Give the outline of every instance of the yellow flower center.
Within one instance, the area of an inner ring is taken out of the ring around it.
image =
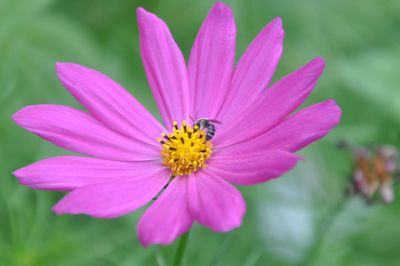
[[[179,129],[176,120],[173,124],[173,132],[168,134],[162,133],[162,138],[157,139],[162,145],[161,154],[163,158],[163,164],[170,168],[173,176],[188,175],[204,167],[206,160],[212,155],[212,146],[211,142],[206,140],[206,132],[197,125],[196,124],[193,128],[184,120]]]

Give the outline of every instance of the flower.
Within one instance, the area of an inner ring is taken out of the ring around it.
[[[160,124],[142,105],[117,83],[97,71],[73,63],[57,63],[56,70],[61,83],[89,112],[85,112],[62,105],[41,105],[27,106],[14,114],[13,119],[20,126],[62,148],[89,156],[63,156],[46,159],[13,172],[22,184],[35,189],[65,191],[69,193],[52,208],[56,214],[84,214],[100,218],[112,218],[125,215],[152,202],[139,221],[137,229],[139,240],[145,246],[152,244],[168,244],[190,229],[194,221],[218,232],[227,232],[241,225],[245,210],[245,202],[240,193],[233,185],[254,185],[279,176],[294,167],[299,157],[293,153],[325,135],[340,121],[341,109],[331,100],[313,105],[291,115],[311,93],[324,68],[324,60],[318,57],[269,87],[270,82],[282,52],[283,32],[281,18],[276,18],[263,29],[247,49],[237,64],[234,65],[236,29],[231,9],[223,3],[216,3],[201,27],[193,46],[187,67],[182,55],[167,26],[161,19],[141,8],[137,10],[140,38],[141,54],[147,78],[164,123]],[[159,193],[170,179],[170,185],[159,196]],[[204,124],[200,124],[199,118],[205,118]]]
[[[361,195],[365,201],[370,204],[378,201],[376,194],[379,192],[382,203],[390,203],[394,201],[395,197],[393,186],[398,180],[396,173],[398,170],[397,162],[398,156],[398,151],[394,146],[386,145],[379,145],[375,147],[358,147],[345,142],[341,142],[340,147],[352,149],[354,160],[354,167],[352,175],[352,183],[346,191],[348,195]]]

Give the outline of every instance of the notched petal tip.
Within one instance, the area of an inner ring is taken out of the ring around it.
[[[58,74],[59,74],[68,70],[68,69],[73,68],[80,67],[80,65],[74,63],[66,62],[56,62],[55,67],[57,75]]]
[[[147,238],[143,236],[143,235],[140,231],[139,223],[136,228],[136,234],[139,241],[142,246],[142,247],[147,248],[152,245],[163,244],[161,243],[152,243],[152,241],[151,241]]]
[[[226,233],[239,228],[242,224],[247,210],[247,207],[245,202],[243,198],[242,199],[241,206],[241,210],[236,219],[229,224],[228,223],[218,228],[216,228],[208,227],[213,231],[219,233]]]
[[[296,166],[299,161],[305,161],[305,159],[303,157],[293,153],[281,150],[282,154],[286,154],[290,156],[286,158],[288,159],[287,164],[284,168],[286,168],[285,169],[283,174],[291,170]]]
[[[317,104],[324,108],[331,108],[335,113],[335,111],[339,113],[341,113],[341,109],[340,107],[334,99],[328,99],[323,101],[319,103],[317,103]]]
[[[281,17],[275,17],[275,18],[265,25],[256,38],[253,42],[258,39],[263,41],[264,43],[264,39],[273,37],[276,41],[282,42],[284,37],[284,31]]]
[[[21,109],[16,112],[11,116],[11,120],[15,122],[15,123],[19,125],[19,123],[18,123],[21,112],[23,109],[23,108]]]
[[[325,68],[325,60],[321,57],[316,57],[303,66],[294,73],[297,75],[304,76],[307,80],[317,82],[321,75],[322,75]]]
[[[139,31],[140,33],[144,31],[145,28],[149,26],[150,23],[156,23],[153,21],[158,20],[158,17],[154,14],[148,11],[141,7],[139,7],[136,9],[137,21],[139,27]]]
[[[67,62],[57,62],[55,65],[56,72],[59,79],[64,86],[66,82],[73,80],[79,81],[79,77],[80,78],[91,73],[92,73],[93,70],[87,67],[83,66],[79,64]]]
[[[67,84],[79,83],[82,81],[80,80],[85,78],[85,76],[92,75],[93,70],[79,64],[67,62],[58,62],[55,64],[55,68],[57,76],[62,85],[68,90],[69,85]]]
[[[232,9],[227,5],[221,3],[220,5],[216,4],[210,11],[206,19],[203,23],[203,25],[208,23],[209,27],[214,27],[222,29],[224,28],[227,30],[225,34],[232,40],[236,40],[236,26],[234,18]]]
[[[140,7],[139,6],[136,10],[136,13],[138,17],[141,16],[146,15],[144,14],[148,13],[144,8]]]
[[[282,23],[282,18],[279,16],[276,17],[270,22],[274,23],[278,26],[282,27],[283,21]]]
[[[158,35],[162,32],[169,34],[170,34],[168,25],[164,22],[165,21],[156,15],[148,11],[143,8],[139,7],[138,9],[137,7],[137,20],[139,31],[141,43],[146,39],[149,38],[154,38],[154,35]]]
[[[160,21],[162,19],[160,19],[154,14],[141,7],[138,7],[136,10],[137,18],[139,26],[140,25],[150,22],[147,20],[156,20]]]
[[[323,57],[317,57],[313,59],[306,65],[308,65],[312,66],[311,65],[316,69],[321,69],[321,73],[324,69],[326,64],[325,65],[325,61]]]
[[[52,105],[44,104],[38,104],[36,105],[31,105],[25,106],[13,114],[11,117],[14,122],[21,127],[26,128],[26,126],[31,125],[34,120],[39,117],[45,113],[42,109],[46,107]]]
[[[72,63],[66,62],[56,62],[55,65],[55,67],[57,71],[62,70],[63,67],[69,64],[73,64]]]
[[[108,217],[103,217],[96,215],[91,214],[87,214],[78,210],[74,210],[71,208],[69,208],[63,204],[63,199],[61,200],[53,206],[51,210],[57,215],[63,215],[67,214],[72,215],[80,215],[80,214],[84,215],[84,214],[92,216],[92,217],[102,219],[106,218]],[[67,194],[66,198],[68,196]]]
[[[277,41],[283,42],[284,34],[285,34],[281,17],[276,17],[266,25],[261,31],[259,35],[260,36],[264,36],[262,35],[268,36],[272,34],[272,36],[274,36]]]
[[[336,102],[336,100],[332,99],[328,99],[322,102],[322,103],[328,106],[332,106],[334,108],[338,108],[340,111],[340,108]]]
[[[136,234],[140,243],[141,244],[143,248],[146,248],[151,244],[148,242],[144,239],[143,239],[139,233],[139,231],[137,228],[136,232],[137,230]]]
[[[35,180],[31,175],[31,169],[29,164],[28,166],[18,169],[12,172],[12,176],[13,174],[21,185],[29,187],[35,189],[41,189],[41,188],[35,185]]]
[[[26,167],[24,167],[13,171],[11,174],[17,178],[22,185],[25,185],[25,182],[23,182],[24,178],[26,173],[25,172]]]
[[[64,206],[63,206],[62,202],[58,202],[57,204],[52,207],[51,211],[57,215],[67,215],[65,214],[74,215],[84,215],[85,213],[77,211],[72,210],[67,208]],[[95,218],[101,219],[105,219],[108,217],[103,217],[90,214],[90,216],[94,217]]]
[[[278,16],[279,17],[275,17],[268,25],[279,30],[279,33],[283,35],[284,34],[283,23],[282,18]]]
[[[332,124],[335,126],[340,123],[341,118],[342,114],[342,111],[340,107],[335,100],[331,99],[329,99],[321,103],[325,106],[324,107],[328,109],[328,108],[331,109],[331,114]]]
[[[30,105],[22,108],[16,112],[11,116],[11,119],[18,125],[22,127],[23,127],[24,122],[28,115],[29,118],[29,114],[26,113],[28,113],[37,106],[35,105]]]
[[[65,204],[65,199],[69,197],[71,192],[70,193],[56,203],[51,209],[55,214],[60,215],[69,214],[73,215],[82,214],[81,212],[77,211],[76,207],[75,209],[71,208],[71,205],[67,206],[69,205]]]
[[[297,158],[297,162],[296,160],[295,163],[293,167],[295,166],[298,161],[306,162],[305,161],[307,160],[302,156],[296,155],[298,159]]]
[[[57,203],[57,204],[53,206],[51,210],[57,215],[61,215],[69,213],[64,210],[61,210],[63,209],[59,207],[59,203]]]
[[[221,16],[228,15],[232,15],[233,13],[233,12],[230,6],[222,2],[216,2],[212,8],[211,7],[210,14],[215,15]]]

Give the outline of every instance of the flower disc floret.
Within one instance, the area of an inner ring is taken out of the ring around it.
[[[212,155],[212,146],[211,142],[206,140],[206,135],[204,130],[197,125],[191,126],[187,124],[185,120],[184,120],[179,128],[176,121],[173,122],[173,132],[169,134],[162,133],[162,138],[157,139],[162,145],[161,153],[163,158],[163,164],[170,168],[173,176],[177,176],[188,175],[206,166],[206,160]]]

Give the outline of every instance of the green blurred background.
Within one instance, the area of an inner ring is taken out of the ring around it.
[[[341,265],[361,266],[378,265],[400,265],[400,204],[398,199],[393,204],[368,206],[358,198],[347,200],[342,195],[348,181],[352,162],[350,153],[336,149],[335,142],[344,138],[356,144],[377,143],[400,145],[400,1],[394,0],[337,1],[241,0],[225,1],[233,7],[238,29],[238,56],[242,52],[259,30],[275,16],[282,16],[286,33],[284,54],[276,75],[276,79],[295,69],[314,57],[323,56],[327,62],[327,69],[307,105],[328,98],[335,98],[343,109],[342,124],[326,138],[301,152],[306,159],[297,166],[295,170],[281,178],[259,186],[241,188],[248,203],[248,211],[241,228],[227,234],[217,234],[196,224],[192,230],[185,260],[192,265]],[[63,194],[34,190],[21,186],[10,173],[18,168],[43,158],[66,153],[16,126],[10,119],[11,114],[26,104],[55,103],[80,107],[57,81],[54,69],[55,61],[69,61],[92,67],[110,76],[129,90],[156,115],[156,108],[146,81],[139,53],[135,8],[141,5],[166,20],[182,50],[187,57],[198,29],[214,1],[154,0],[85,0],[0,0],[0,265],[37,266],[52,265],[170,265],[177,245],[142,248],[136,237],[136,222],[143,210],[115,220],[99,220],[82,216],[56,216],[49,209]]]

